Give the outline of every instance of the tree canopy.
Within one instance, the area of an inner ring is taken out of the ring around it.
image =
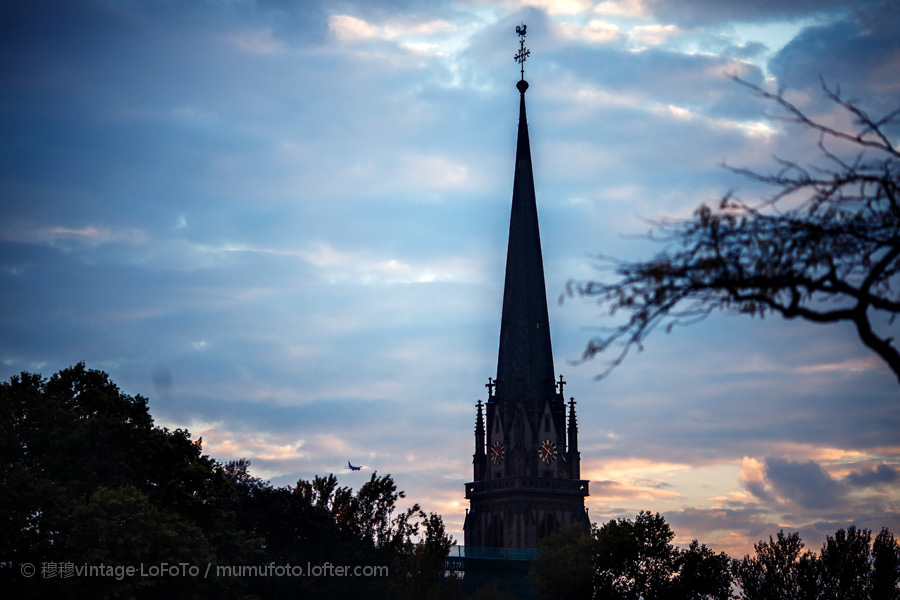
[[[873,540],[871,530],[851,526],[839,529],[827,537],[818,554],[805,549],[798,532],[786,533],[782,531],[754,545],[755,554],[732,560],[723,552],[716,552],[695,540],[681,549],[672,542],[676,536],[663,516],[642,510],[634,519],[618,518],[599,527],[594,524],[589,535],[577,526],[562,528],[541,541],[530,573],[540,598],[548,599],[604,598],[610,600],[833,600],[900,600],[900,545],[886,527]]]
[[[658,599],[715,600],[731,598],[730,561],[725,553],[716,553],[694,540],[686,550],[673,545],[674,533],[661,514],[642,511],[633,519],[613,519],[599,528],[595,524],[588,536],[578,525],[564,528],[541,541],[531,574],[538,592],[545,598],[603,598],[613,600],[649,600]]]
[[[389,475],[374,475],[356,491],[338,486],[335,475],[299,481],[296,487],[276,487],[248,473],[249,461],[242,459],[223,464],[203,454],[201,443],[183,429],[173,431],[153,425],[146,398],[124,394],[104,372],[87,369],[82,362],[48,378],[26,372],[0,384],[0,491],[0,590],[4,597],[129,598],[201,598],[216,597],[247,598],[300,597],[439,598],[454,592],[453,581],[444,579],[443,563],[452,542],[438,514],[426,515],[417,505],[400,511],[396,503],[404,494]],[[362,576],[244,576],[216,567],[317,566],[329,564],[350,569],[363,567]],[[74,569],[101,565],[113,569],[139,566],[184,565],[212,568],[212,573],[184,577],[131,575],[84,577]]]
[[[774,170],[766,174],[738,167],[730,170],[775,189],[774,193],[757,203],[744,202],[729,192],[716,207],[701,205],[690,219],[656,221],[650,238],[667,244],[667,248],[648,261],[628,262],[599,258],[603,266],[612,263],[618,278],[612,281],[569,281],[566,295],[594,298],[610,315],[622,310],[629,315],[623,324],[588,342],[583,356],[586,360],[616,344],[620,348],[606,372],[620,363],[632,347],[640,349],[646,337],[660,325],[666,329],[696,322],[716,311],[762,316],[772,313],[817,323],[851,322],[863,344],[883,360],[900,380],[900,351],[889,330],[900,310],[900,153],[894,139],[900,108],[880,118],[870,116],[861,106],[822,83],[823,94],[856,126],[852,129],[810,117],[783,96],[739,80],[760,98],[779,107],[782,119],[818,134],[819,160],[807,164],[776,157]]]
[[[741,590],[741,598],[748,600],[780,600],[786,598],[801,600],[827,600],[852,598],[856,600],[897,600],[900,596],[900,547],[889,530],[883,528],[872,543],[871,530],[850,526],[827,536],[819,554],[803,550],[804,545],[797,532],[789,533],[779,532],[775,538],[755,544],[756,556],[733,561],[732,568],[735,583]]]

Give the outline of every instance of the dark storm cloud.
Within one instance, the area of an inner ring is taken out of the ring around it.
[[[766,529],[775,527],[767,510],[760,506],[740,506],[723,508],[687,508],[679,511],[667,512],[665,516],[671,523],[676,531],[682,527],[690,531],[693,537],[703,536],[716,531],[736,531],[753,538],[757,537]]]
[[[850,473],[844,480],[849,484],[855,487],[868,487],[882,485],[896,482],[900,476],[897,469],[885,464],[880,464],[874,468]]]
[[[748,491],[756,497],[764,502],[769,502],[773,500],[772,496],[766,488],[766,483],[763,481],[744,481],[743,485],[747,491]]]
[[[900,23],[900,4],[892,2],[862,5],[846,18],[835,22],[806,28],[771,59],[768,65],[782,88],[817,92],[820,87],[820,77],[833,89],[839,85],[846,98],[857,101],[875,117],[897,107],[897,99],[900,95],[900,38],[897,34]]]
[[[845,491],[844,487],[827,473],[814,461],[796,462],[784,459],[771,457],[766,459],[765,464],[766,479],[781,496],[795,502],[804,509],[833,509],[843,506]]]

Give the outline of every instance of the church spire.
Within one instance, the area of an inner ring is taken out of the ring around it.
[[[464,526],[466,547],[483,547],[536,549],[540,539],[556,531],[560,526],[578,523],[586,534],[590,526],[584,506],[584,497],[588,495],[588,482],[577,478],[580,472],[574,402],[570,404],[568,429],[563,393],[566,382],[562,377],[555,382],[538,219],[525,107],[525,93],[528,87],[523,74],[516,86],[520,93],[520,110],[497,372],[497,380],[488,379],[488,401],[477,405],[473,481],[466,484],[466,497],[470,502]],[[520,37],[520,49],[515,58],[521,66],[529,53],[524,45],[525,25],[515,28]],[[479,563],[467,563],[465,577],[480,578]]]
[[[529,85],[524,79],[524,61],[530,53],[524,46],[525,25],[515,28],[520,37],[520,50],[514,59],[522,65],[522,78],[516,86],[520,93],[519,121],[514,180],[501,326],[497,379],[497,400],[502,403],[520,399],[530,406],[555,395],[554,372],[538,219],[525,106],[525,93]]]

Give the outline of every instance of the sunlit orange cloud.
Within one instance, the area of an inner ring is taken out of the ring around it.
[[[900,460],[886,460],[880,457],[868,456],[859,461],[842,463],[827,469],[828,473],[833,477],[839,478],[843,478],[854,472],[865,471],[869,471],[876,468],[880,465],[886,465],[895,469],[900,469]]]
[[[693,466],[683,463],[669,463],[640,458],[622,458],[601,461],[582,462],[582,477],[593,481],[614,480],[635,480],[644,479],[652,475],[690,470]]]
[[[896,467],[900,461],[900,447],[880,447],[865,452],[857,450],[817,446],[793,442],[782,442],[773,445],[770,456],[780,456],[795,461],[811,460],[817,463],[833,478],[840,479],[855,471],[873,468],[879,464],[885,463]],[[749,458],[745,457],[741,473],[742,482],[755,481],[762,481],[762,479],[746,479],[746,463]],[[749,459],[754,462],[762,468],[760,462],[755,459]]]
[[[778,456],[795,461],[810,460],[821,463],[831,463],[860,460],[868,457],[867,453],[856,450],[817,446],[811,444],[787,441],[773,443],[767,455]]]
[[[460,487],[459,491],[449,489],[445,490],[430,490],[425,496],[420,499],[419,503],[426,512],[435,512],[441,515],[444,520],[447,531],[451,533],[456,537],[461,534],[464,516],[469,504]]]
[[[300,450],[305,445],[303,440],[289,440],[284,438],[265,435],[261,436],[258,432],[247,434],[222,430],[218,424],[204,424],[199,427],[195,425],[192,429],[195,438],[203,438],[203,453],[218,457],[233,457],[238,456],[252,459],[257,458],[263,460],[280,460],[306,458],[307,452]]]
[[[342,438],[333,434],[321,434],[314,434],[309,436],[309,442],[311,446],[322,449],[322,454],[333,453],[337,454],[346,453],[352,450],[349,444]]]
[[[739,480],[744,483],[761,483],[765,481],[765,469],[762,463],[754,458],[744,456],[742,460],[741,467],[739,474]]]
[[[814,374],[818,373],[835,372],[859,372],[875,370],[882,368],[882,362],[875,357],[868,357],[860,359],[850,359],[837,363],[832,363],[802,366],[795,369],[798,373],[810,373]]]
[[[647,485],[643,485],[639,483],[624,483],[608,481],[591,481],[591,494],[601,497],[606,501],[643,500],[656,501],[656,500],[682,497],[681,493],[675,491]]]
[[[707,542],[707,546],[711,547],[718,552],[724,552],[733,558],[742,558],[743,556],[755,554],[753,546],[758,540],[752,540],[747,536],[732,531],[720,537],[711,543]]]
[[[718,504],[740,503],[741,504],[755,501],[755,498],[749,493],[742,491],[734,491],[724,495],[719,495],[710,497],[710,500]]]

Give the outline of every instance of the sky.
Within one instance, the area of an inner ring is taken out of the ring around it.
[[[768,171],[775,155],[805,163],[816,160],[816,138],[772,116],[776,111],[730,79],[733,75],[783,94],[810,114],[831,123],[846,123],[821,93],[820,78],[877,116],[896,108],[900,94],[900,4],[892,1],[516,0],[289,2],[277,0],[39,0],[2,3],[0,16],[0,379],[25,371],[48,376],[79,361],[108,373],[124,392],[146,396],[156,424],[202,436],[204,451],[220,461],[248,457],[252,473],[281,486],[334,472],[342,484],[357,488],[374,473],[391,474],[409,501],[442,515],[449,532],[460,542],[474,447],[475,408],[496,368],[518,109],[515,25],[528,24],[527,101],[555,365],[577,402],[583,477],[592,481],[587,505],[593,523],[653,510],[664,514],[682,545],[694,539],[738,557],[781,528],[799,533],[813,551],[840,526],[900,529],[900,395],[895,374],[860,343],[853,327],[716,314],[699,324],[656,335],[603,380],[607,357],[577,362],[594,329],[614,323],[589,300],[557,301],[567,281],[600,276],[594,256],[643,259],[662,249],[643,238],[654,219],[683,217],[730,192],[753,203],[769,191],[723,168],[723,164]]]

